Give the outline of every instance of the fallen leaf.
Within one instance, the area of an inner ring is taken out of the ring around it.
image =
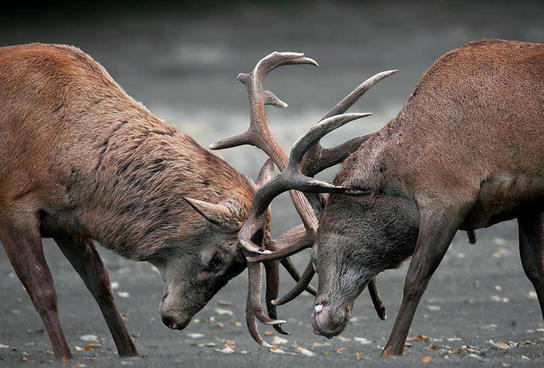
[[[129,298],[130,296],[130,294],[128,292],[124,291],[120,291],[116,294],[120,297],[123,298]]]
[[[318,342],[314,343],[313,342],[312,347],[316,348],[314,347],[320,347],[329,346],[332,344],[328,342],[320,343],[316,343]]]
[[[441,309],[441,307],[437,305],[427,305],[427,309],[431,311],[440,311]]]
[[[343,346],[342,348],[338,348],[334,349],[334,352],[339,353],[343,353],[345,349]]]
[[[338,336],[337,339],[342,342],[348,342],[352,340],[350,338],[346,338],[342,336]]]
[[[356,352],[356,359],[359,360],[363,358],[363,353],[361,352]]]
[[[220,328],[223,328],[225,326],[224,323],[219,322],[216,326]]]
[[[216,349],[216,351],[227,354],[231,354],[235,352],[234,351],[231,346],[226,346],[222,349]]]
[[[535,291],[530,291],[529,294],[528,293],[530,299],[537,299],[537,295]]]
[[[502,289],[503,288],[499,285],[495,285],[495,289],[498,291],[501,291]]]
[[[190,338],[195,339],[199,338],[204,337],[204,334],[200,333],[187,333],[186,335]]]
[[[227,339],[223,340],[223,342],[225,346],[228,346],[233,348],[236,344],[236,343],[234,340],[230,340]]]
[[[231,321],[231,324],[235,326],[241,326],[241,323],[238,321],[233,321],[235,320]]]
[[[299,353],[305,356],[315,356],[315,353],[307,349],[301,347],[297,347],[295,350],[296,353]]]
[[[86,367],[86,365],[81,363],[77,363],[73,365],[72,364],[72,368],[82,368]]]
[[[278,354],[285,354],[285,353],[282,349],[278,349],[280,348],[273,346],[270,350],[270,352]]]
[[[425,350],[437,350],[437,348],[438,348],[436,344],[432,343],[430,345],[425,348]]]
[[[111,283],[111,289],[113,290],[117,290],[115,289],[119,288],[119,282],[114,282],[116,281],[112,282]]]
[[[538,332],[544,332],[544,328],[539,328],[535,330]]]
[[[285,344],[289,341],[287,339],[279,337],[280,336],[274,336],[273,340],[272,338],[272,343],[275,344]]]
[[[266,331],[263,333],[267,336],[270,336],[274,334],[272,331]]]
[[[421,361],[423,363],[427,363],[431,361],[432,359],[432,357],[430,356],[426,356],[422,358]]]
[[[232,311],[227,309],[215,308],[214,310],[217,314],[222,315],[227,315],[232,316],[233,314],[233,312]]]
[[[9,345],[5,345],[0,343],[0,349],[5,349],[9,348]]]
[[[363,337],[354,337],[353,339],[363,345],[371,344],[372,342],[372,340],[367,339]]]
[[[221,300],[219,302],[218,300],[218,305],[223,306],[228,306],[233,305],[230,302]]]
[[[423,341],[425,342],[429,340],[430,339],[426,336],[421,334],[415,337],[408,338],[406,341]]]
[[[99,342],[98,337],[96,335],[88,334],[89,335],[84,335],[80,336],[80,339],[84,341]]]

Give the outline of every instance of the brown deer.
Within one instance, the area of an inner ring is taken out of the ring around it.
[[[457,230],[466,230],[473,241],[474,230],[514,218],[518,220],[520,253],[524,270],[535,289],[544,316],[543,219],[544,193],[544,44],[493,40],[469,43],[444,55],[425,74],[401,111],[378,132],[368,135],[357,151],[346,159],[332,186],[328,184],[319,185],[303,175],[305,166],[305,152],[312,153],[320,137],[343,123],[362,115],[348,114],[327,119],[312,129],[295,144],[286,170],[256,192],[248,220],[240,232],[240,241],[254,251],[248,258],[251,262],[268,261],[295,253],[306,245],[292,246],[271,254],[264,252],[251,243],[251,235],[262,226],[264,210],[277,194],[289,189],[318,192],[331,192],[320,221],[311,261],[298,285],[284,298],[274,301],[277,306],[297,296],[309,282],[314,273],[318,272],[319,284],[312,317],[315,332],[328,337],[338,335],[346,326],[355,299],[372,279],[383,270],[395,267],[412,255],[406,278],[402,303],[391,334],[381,355],[401,354],[418,304],[434,271],[438,266]]]
[[[41,237],[52,237],[79,274],[99,305],[121,356],[137,355],[137,351],[114,302],[107,271],[96,250],[93,240],[127,258],[137,261],[148,261],[159,269],[165,285],[165,292],[160,305],[161,320],[171,329],[183,329],[216,292],[248,265],[243,250],[238,244],[237,233],[246,218],[255,189],[273,174],[273,165],[269,162],[263,167],[255,184],[218,157],[198,145],[193,139],[155,117],[140,104],[131,99],[98,63],[77,48],[60,45],[32,44],[0,48],[0,214],[0,239],[13,266],[44,323],[57,358],[68,359],[72,356],[59,323],[54,284],[43,254]],[[256,329],[255,318],[273,325],[279,333],[283,333],[271,301],[277,297],[279,276],[278,262],[266,262],[267,278],[266,302],[271,319],[264,314],[255,292],[260,290],[261,265],[250,265],[250,287],[247,316],[251,334],[265,346]],[[263,247],[273,250],[298,242],[313,243],[301,225],[273,239],[269,237],[268,224],[261,237]],[[311,221],[311,207],[300,194],[294,194],[300,212]],[[301,55],[288,53],[286,63],[312,63]],[[287,258],[280,261],[297,281],[300,275]],[[372,298],[383,315],[383,307],[376,293]],[[351,144],[349,153],[357,147]]]

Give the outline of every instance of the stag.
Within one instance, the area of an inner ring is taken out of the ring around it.
[[[265,164],[255,184],[218,157],[198,145],[193,139],[155,117],[140,104],[131,99],[98,63],[77,48],[60,45],[31,44],[0,48],[0,228],[0,239],[16,273],[25,287],[45,326],[57,359],[70,359],[71,353],[59,322],[54,284],[43,253],[41,237],[52,237],[79,274],[99,305],[121,356],[137,356],[137,351],[114,302],[107,271],[95,247],[93,240],[129,259],[149,262],[158,268],[164,281],[164,295],[160,304],[162,322],[171,329],[183,329],[220,288],[245,269],[247,262],[238,244],[237,232],[246,218],[254,191],[271,176],[272,165]],[[267,300],[276,299],[278,290],[278,262],[267,262]],[[273,239],[267,238],[266,246],[280,247],[287,239],[300,237],[305,231],[299,226]],[[281,260],[289,272],[297,281],[300,275],[289,260]],[[269,303],[269,315],[275,316],[275,306]]]
[[[256,192],[248,220],[240,231],[240,242],[251,242],[251,234],[262,226],[264,209],[282,191],[294,189],[317,192],[331,192],[321,217],[310,263],[296,287],[285,297],[273,302],[277,305],[285,303],[300,293],[317,271],[319,284],[312,315],[314,332],[329,337],[337,335],[346,327],[355,299],[382,270],[396,267],[412,255],[406,277],[401,307],[382,355],[401,354],[418,304],[432,275],[446,252],[457,230],[469,232],[469,240],[474,241],[474,230],[512,219],[518,220],[520,254],[524,271],[534,287],[544,316],[543,222],[544,198],[544,112],[544,44],[496,40],[469,43],[444,55],[426,72],[401,111],[380,130],[367,136],[356,151],[345,160],[333,183],[317,186],[304,172],[305,153],[309,155],[323,135],[359,115],[349,114],[326,119],[298,140],[292,149],[287,169]],[[299,251],[294,246],[270,254],[257,248],[248,259],[252,262],[271,261]]]

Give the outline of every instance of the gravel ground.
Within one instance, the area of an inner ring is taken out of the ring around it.
[[[8,20],[0,24],[0,41],[3,45],[36,41],[75,44],[101,62],[127,91],[157,114],[206,145],[217,139],[243,130],[247,122],[247,99],[244,89],[233,79],[238,72],[248,72],[259,58],[274,50],[303,51],[321,64],[320,70],[298,65],[273,72],[266,85],[291,106],[285,111],[269,110],[270,125],[285,149],[360,80],[382,70],[400,68],[400,72],[375,88],[354,111],[374,111],[373,117],[345,128],[328,139],[330,145],[351,136],[377,129],[398,111],[423,72],[443,53],[472,39],[503,38],[541,42],[544,38],[544,8],[535,2],[431,3],[382,2],[348,3],[307,2],[297,6],[251,6],[187,11],[179,9],[137,13],[100,15],[92,12],[87,16],[56,19],[41,17],[31,22]],[[284,353],[273,354],[253,344],[243,323],[247,277],[244,273],[224,288],[183,332],[172,332],[161,324],[157,308],[163,291],[160,279],[147,263],[132,263],[104,249],[100,249],[116,287],[116,300],[143,358],[119,359],[100,311],[78,277],[51,240],[44,241],[47,258],[55,279],[63,328],[76,359],[62,366],[114,367],[125,365],[137,367],[206,366],[240,367],[257,365],[261,367],[353,365],[400,367],[423,365],[422,358],[431,356],[431,366],[542,366],[544,362],[544,322],[531,286],[522,271],[517,244],[516,222],[507,222],[479,232],[477,245],[470,245],[460,232],[426,292],[415,317],[410,336],[425,335],[424,339],[414,340],[403,356],[380,359],[380,348],[384,345],[400,303],[406,266],[380,274],[377,282],[391,319],[378,321],[366,291],[357,301],[351,323],[341,336],[330,340],[313,335],[310,323],[312,297],[306,294],[280,309],[281,316],[288,319],[286,342],[267,335]],[[40,320],[2,250],[0,251],[0,367],[57,366]],[[246,146],[221,153],[229,162],[250,176],[254,176],[265,156]],[[283,195],[273,207],[278,232],[294,224],[298,219]],[[283,274],[282,292],[286,292],[293,283]],[[313,357],[294,352],[297,346],[310,350]],[[303,253],[294,259],[302,267],[309,256]],[[81,340],[83,335],[95,335],[98,342]],[[335,168],[321,175],[326,179],[333,177]],[[227,354],[219,351],[230,345],[235,353]],[[262,325],[261,332],[272,332]]]

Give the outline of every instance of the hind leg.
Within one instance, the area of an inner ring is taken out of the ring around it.
[[[117,347],[120,356],[137,356],[138,354],[131,337],[127,330],[123,320],[114,303],[113,295],[107,270],[100,257],[91,239],[85,239],[80,237],[66,235],[68,236],[55,236],[54,239],[64,254],[79,274],[87,287],[94,297],[102,312]]]
[[[518,218],[520,253],[522,263],[525,273],[535,288],[543,317],[544,319],[544,290],[543,243],[544,239],[543,234],[543,213],[529,215]]]
[[[26,289],[44,324],[52,345],[53,350],[57,359],[66,360],[71,359],[71,353],[62,330],[58,316],[57,302],[53,279],[43,253],[42,242],[37,219],[33,216],[20,216],[25,219],[16,223],[12,220],[0,217],[0,239],[4,246],[9,259],[16,273]]]

